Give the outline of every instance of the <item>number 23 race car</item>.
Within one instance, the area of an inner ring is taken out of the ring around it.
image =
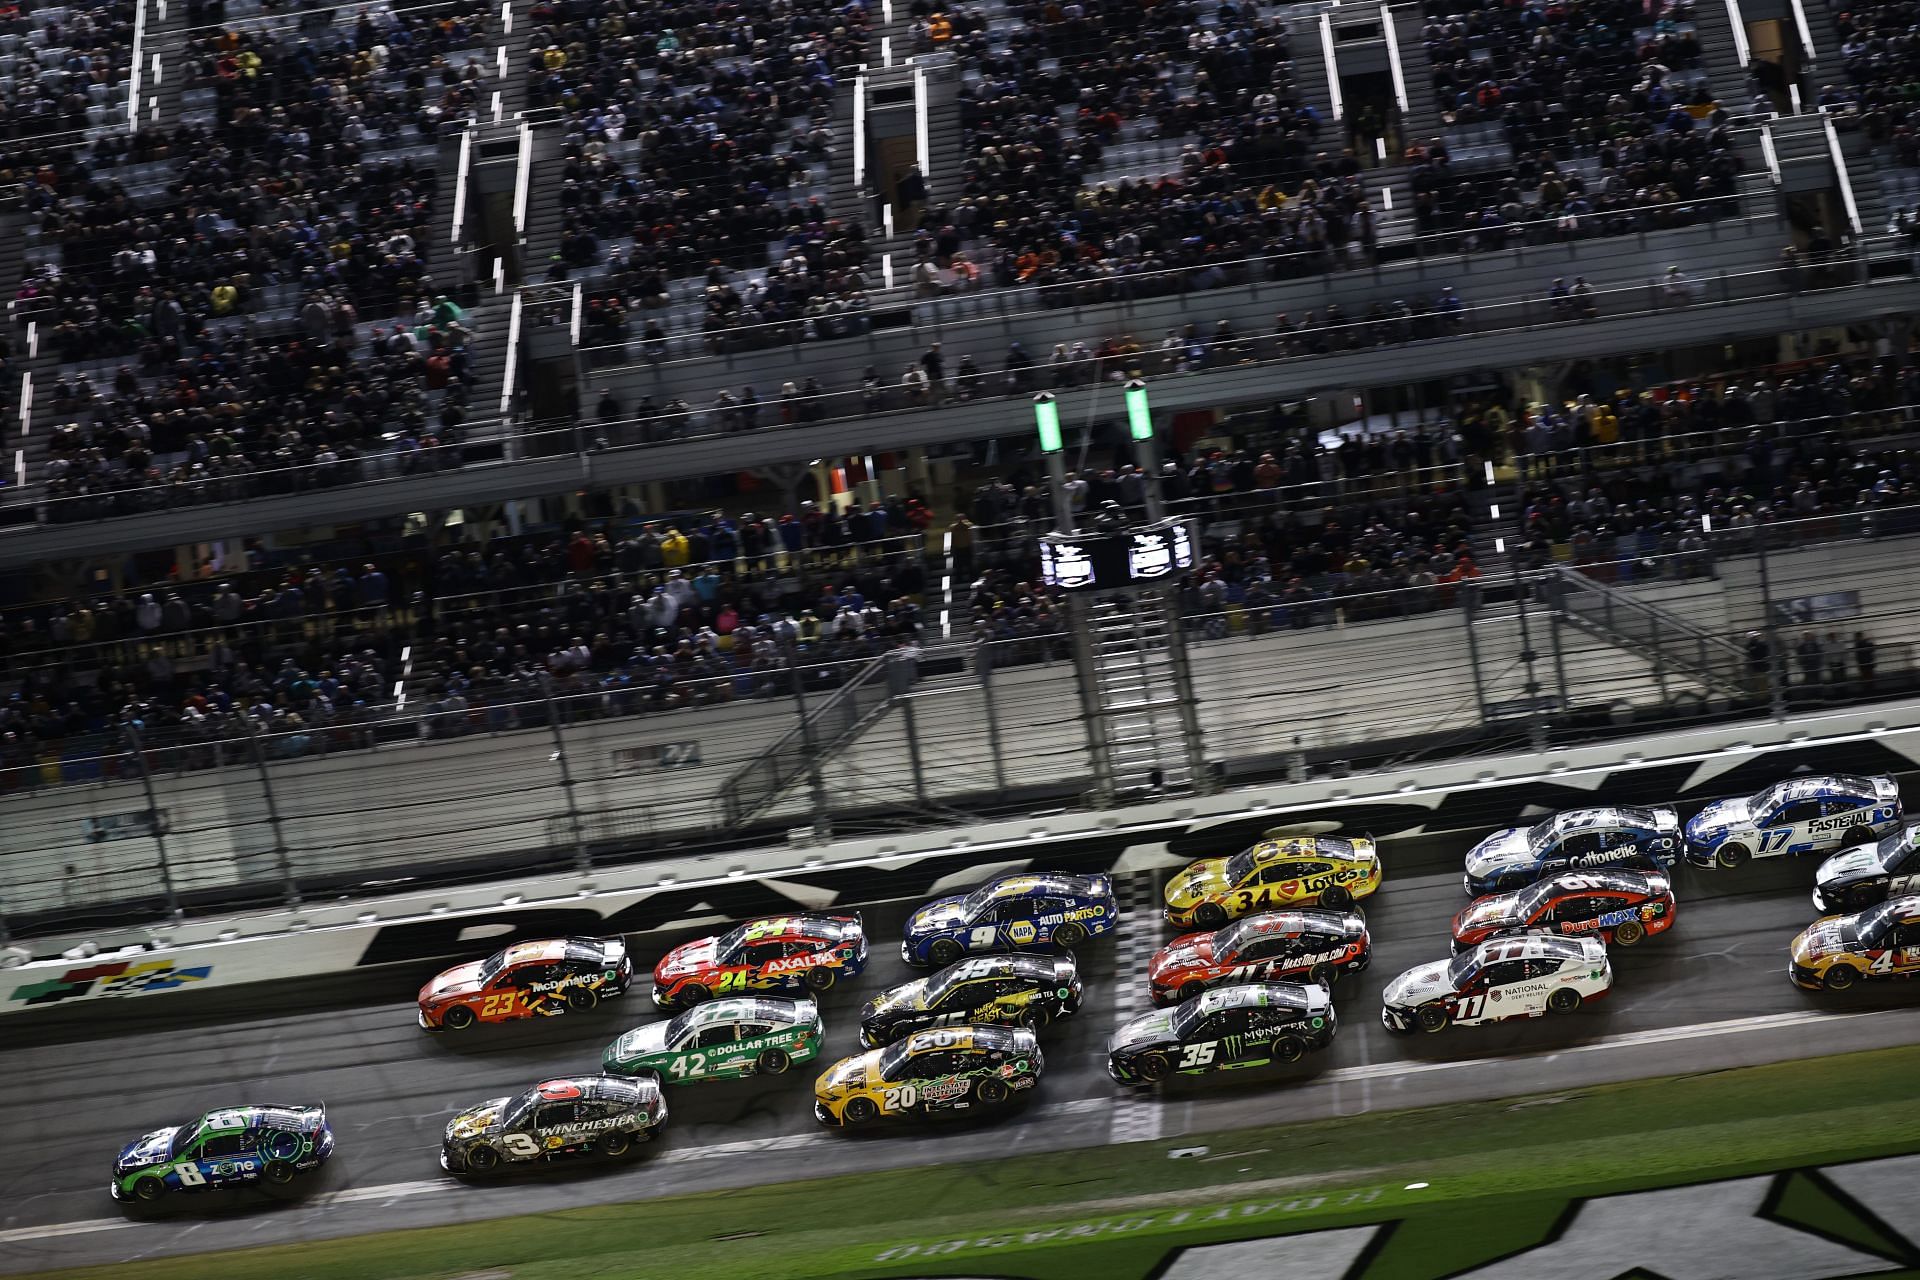
[[[419,1024],[426,1031],[463,1030],[478,1022],[496,1023],[593,1009],[601,999],[623,994],[631,980],[632,964],[623,938],[567,938],[517,943],[482,961],[459,965],[438,975],[418,992]]]

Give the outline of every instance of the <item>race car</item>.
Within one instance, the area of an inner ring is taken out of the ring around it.
[[[418,991],[418,1025],[429,1032],[466,1029],[478,1022],[492,1023],[590,1010],[602,999],[624,994],[631,981],[632,963],[623,938],[565,938],[516,943],[481,961],[465,963],[442,972]]]
[[[1624,869],[1602,869],[1593,871],[1560,872],[1515,891],[1478,898],[1455,916],[1452,924],[1453,950],[1460,953],[1492,938],[1528,934],[1600,937],[1607,945],[1631,946],[1672,926],[1677,908],[1667,873]]]
[[[1199,860],[1172,878],[1165,891],[1166,920],[1180,928],[1217,929],[1229,920],[1260,910],[1312,904],[1339,911],[1376,891],[1382,879],[1382,865],[1372,839],[1321,836],[1266,839],[1230,857]]]
[[[653,1000],[663,1008],[681,1008],[701,1003],[714,996],[783,989],[825,991],[842,978],[857,976],[864,968],[868,952],[860,916],[796,914],[752,920],[723,935],[692,940],[669,951],[654,968]]]
[[[875,1049],[927,1028],[963,1024],[1009,1024],[1037,1028],[1078,1010],[1083,993],[1072,954],[1051,956],[1013,954],[967,957],[935,974],[896,986],[868,1001],[861,1013],[861,1042]]]
[[[1150,962],[1148,972],[1152,1003],[1162,1007],[1171,1006],[1216,986],[1262,981],[1307,981],[1330,987],[1340,972],[1364,970],[1370,959],[1370,934],[1360,914],[1312,908],[1250,914],[1213,933],[1183,935],[1159,950]]]
[[[668,1020],[642,1025],[617,1038],[603,1053],[603,1070],[625,1076],[650,1071],[669,1083],[738,1078],[759,1074],[776,1075],[817,1057],[824,1032],[822,1017],[814,1001],[763,996],[724,998],[701,1004]]]
[[[1002,1106],[1039,1083],[1043,1062],[1035,1032],[1024,1027],[964,1026],[918,1031],[900,1042],[837,1062],[816,1083],[815,1119],[827,1126],[861,1126],[882,1117],[928,1116]]]
[[[1790,977],[1795,984],[1808,989],[1845,990],[1866,977],[1920,977],[1920,894],[1906,894],[1851,915],[1826,917],[1813,923],[1792,941],[1790,953]]]
[[[1722,800],[1709,805],[1686,824],[1686,856],[1698,866],[1735,868],[1750,858],[1821,852],[1870,841],[1898,826],[1903,813],[1897,781],[1890,776],[1825,775],[1796,778],[1773,784],[1750,798]]]
[[[1050,873],[1022,873],[995,877],[966,894],[949,895],[921,906],[907,921],[902,947],[903,960],[916,967],[944,967],[969,954],[1034,949],[1052,946],[1068,949],[1114,928],[1119,917],[1110,877],[1103,875],[1084,876]]]
[[[597,1153],[610,1157],[626,1156],[666,1121],[667,1109],[659,1081],[650,1075],[633,1077],[601,1075],[551,1079],[520,1094],[492,1099],[455,1115],[444,1131],[441,1167],[455,1174],[483,1176],[499,1171],[504,1165],[549,1160],[559,1156]]]
[[[1382,1021],[1391,1033],[1438,1032],[1451,1025],[1472,1025],[1576,1010],[1586,1001],[1603,997],[1612,985],[1612,969],[1603,943],[1596,937],[1528,936],[1487,941],[1451,959],[1420,965],[1395,978],[1384,990]]]
[[[1484,838],[1467,853],[1464,882],[1468,894],[1478,896],[1517,889],[1559,871],[1625,866],[1652,870],[1670,868],[1680,855],[1682,837],[1680,821],[1674,810],[1608,806],[1561,811],[1528,827],[1506,828]]]
[[[1216,988],[1188,999],[1172,1010],[1156,1010],[1130,1020],[1118,1029],[1109,1043],[1108,1072],[1116,1082],[1127,1085],[1154,1085],[1175,1074],[1195,1075],[1297,1061],[1310,1050],[1325,1049],[1333,1039],[1336,1022],[1328,988],[1318,985],[1259,982]]]
[[[1814,908],[1824,913],[1863,909],[1892,897],[1920,891],[1920,825],[1898,827],[1875,842],[1847,848],[1824,861],[1815,873]]]
[[[281,1188],[324,1163],[333,1153],[335,1140],[323,1106],[252,1104],[214,1110],[186,1123],[153,1131],[124,1146],[114,1161],[110,1191],[115,1200],[153,1202],[174,1191],[233,1187],[257,1182]]]

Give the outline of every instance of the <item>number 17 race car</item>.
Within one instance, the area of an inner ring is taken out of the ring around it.
[[[1845,845],[1865,843],[1893,829],[1903,816],[1898,782],[1890,776],[1827,775],[1796,778],[1774,784],[1750,798],[1724,800],[1708,805],[1685,826],[1687,859],[1700,866],[1737,867],[1750,858],[1831,851]]]

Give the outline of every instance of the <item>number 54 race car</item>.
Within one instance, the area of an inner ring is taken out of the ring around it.
[[[612,1158],[626,1155],[667,1120],[667,1107],[658,1081],[651,1076],[625,1077],[600,1075],[549,1080],[521,1094],[489,1100],[454,1117],[446,1127],[440,1164],[451,1173],[483,1176],[497,1171],[505,1164],[547,1160],[560,1155],[598,1153]]]
[[[1686,824],[1686,857],[1698,866],[1737,867],[1750,858],[1831,851],[1845,845],[1865,843],[1893,829],[1901,820],[1902,808],[1898,784],[1891,776],[1828,775],[1796,778],[1774,784],[1750,798],[1724,800],[1709,805]]]
[[[320,1167],[334,1151],[334,1137],[321,1106],[248,1105],[212,1111],[188,1123],[151,1132],[124,1147],[115,1161],[110,1189],[114,1199],[152,1202],[173,1191],[235,1186],[258,1182],[284,1187],[301,1174]]]

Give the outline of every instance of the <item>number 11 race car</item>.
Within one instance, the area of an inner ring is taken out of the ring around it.
[[[173,1191],[228,1187],[258,1182],[284,1187],[300,1174],[320,1167],[334,1151],[334,1137],[321,1106],[248,1105],[212,1111],[188,1123],[154,1131],[125,1146],[115,1161],[110,1189],[114,1199],[152,1202]]]
[[[495,1098],[454,1116],[445,1129],[441,1165],[451,1173],[483,1176],[497,1172],[505,1164],[546,1160],[563,1155],[598,1153],[612,1158],[626,1155],[667,1120],[667,1108],[658,1080],[651,1076],[625,1077],[600,1075],[549,1080],[517,1096]]]
[[[1578,1010],[1585,1001],[1603,997],[1611,988],[1612,971],[1603,942],[1593,937],[1526,936],[1485,942],[1451,959],[1414,967],[1389,983],[1383,994],[1383,1023],[1390,1032],[1440,1031],[1451,1025],[1471,1025]]]
[[[462,1030],[477,1022],[494,1023],[590,1010],[602,999],[624,994],[631,980],[632,964],[623,938],[570,938],[523,942],[512,945],[482,961],[466,963],[444,971],[419,990],[419,1025],[427,1031]]]

